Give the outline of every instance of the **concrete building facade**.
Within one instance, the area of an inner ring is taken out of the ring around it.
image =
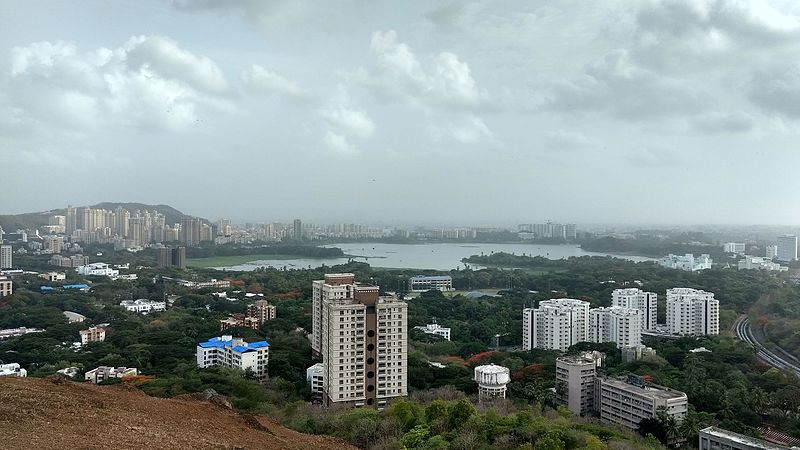
[[[5,269],[13,267],[13,249],[11,245],[0,245],[0,269]]]
[[[448,276],[429,276],[417,275],[409,279],[409,290],[412,292],[424,292],[430,290],[438,290],[444,292],[453,291],[452,281],[452,277]]]
[[[578,356],[566,356],[557,358],[556,363],[556,403],[564,405],[573,413],[577,415],[584,415],[589,413],[593,410],[594,400],[594,379],[596,375],[596,363],[595,359]]]
[[[656,328],[657,322],[657,293],[643,291],[637,288],[626,288],[624,289],[615,289],[612,293],[612,306],[627,308],[634,308],[640,310],[642,314],[641,326],[643,330],[651,330]]]
[[[85,330],[80,330],[81,345],[85,345],[91,342],[103,342],[106,336],[106,332],[105,328],[101,327],[91,327]]]
[[[4,276],[0,276],[0,297],[4,297],[13,293],[13,282],[9,278]]]
[[[431,324],[428,324],[424,326],[419,326],[413,327],[416,329],[425,332],[423,333],[439,336],[448,341],[450,341],[450,335],[451,329],[446,327],[442,327],[435,323]]]
[[[788,450],[791,448],[775,444],[759,439],[711,426],[703,429],[699,431],[699,450]]]
[[[313,298],[313,331],[311,337],[312,349],[323,358],[324,402],[327,406],[338,405],[359,407],[363,406],[383,408],[394,398],[407,396],[407,304],[393,296],[380,296],[378,286],[355,282],[354,274],[326,274],[325,279],[312,282]]]
[[[603,307],[589,310],[589,341],[598,343],[615,342],[618,348],[641,346],[642,320],[642,314],[639,309],[631,308],[625,308],[617,306]]]
[[[662,408],[667,415],[673,417],[680,423],[686,415],[688,410],[688,399],[685,393],[667,388],[646,383],[639,377],[630,374],[625,380],[611,378],[595,377],[594,400],[594,408],[599,413],[601,420],[617,424],[632,430],[637,430],[640,422],[644,419],[656,417],[658,411]]]

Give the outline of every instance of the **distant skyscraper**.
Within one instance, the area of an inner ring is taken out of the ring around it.
[[[173,267],[181,269],[185,269],[185,262],[186,258],[185,247],[170,248],[164,247],[158,249],[157,259],[158,267]]]
[[[777,238],[777,259],[781,261],[787,261],[785,262],[793,261],[798,259],[798,251],[797,249],[798,239],[796,235],[784,235]]]
[[[77,214],[76,209],[69,204],[66,209],[66,214],[65,231],[67,235],[71,235],[77,228]]]
[[[12,252],[13,250],[11,245],[0,245],[0,269],[12,268],[13,266]]]
[[[293,222],[293,239],[298,240],[302,240],[303,236],[303,230],[302,223],[300,219],[295,219]]]
[[[571,346],[579,342],[586,341],[589,333],[589,302],[575,299],[561,298],[540,301],[538,308],[524,308],[523,313],[523,350],[530,350],[536,348],[566,351]]]

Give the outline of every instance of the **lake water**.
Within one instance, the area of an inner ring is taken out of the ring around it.
[[[517,244],[462,244],[448,243],[414,244],[358,243],[330,244],[340,248],[355,261],[366,262],[375,267],[446,270],[466,267],[461,259],[472,255],[489,254],[496,252],[514,253],[518,255],[541,256],[550,259],[562,259],[574,256],[604,256],[608,254],[583,251],[578,245],[543,245]],[[265,259],[228,267],[218,267],[222,269],[240,271],[249,271],[263,266],[292,269],[306,269],[325,265],[329,266],[348,262],[348,257],[337,258]],[[638,262],[652,260],[652,258],[633,256],[610,255]],[[479,266],[469,265],[474,268]]]

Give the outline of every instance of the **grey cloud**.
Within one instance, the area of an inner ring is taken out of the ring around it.
[[[587,137],[581,132],[559,129],[557,130],[545,132],[545,142],[548,147],[567,150],[572,150],[590,147],[596,145],[596,141]]]
[[[800,65],[794,64],[785,66],[779,66],[758,72],[753,77],[749,86],[748,97],[751,101],[765,111],[794,119],[800,118]]]
[[[692,84],[683,81],[661,76],[656,73],[636,66],[626,50],[618,50],[590,63],[581,77],[558,83],[544,105],[545,109],[566,113],[587,111],[606,112],[623,119],[636,121],[695,113],[705,108],[709,100],[703,97]]]
[[[673,150],[663,148],[647,147],[642,147],[630,152],[627,158],[630,164],[637,167],[653,169],[678,167],[685,164],[685,160]]]
[[[755,128],[756,122],[752,115],[740,111],[729,113],[713,113],[699,116],[689,121],[692,129],[698,132],[710,134],[719,133],[742,133],[750,131]]]

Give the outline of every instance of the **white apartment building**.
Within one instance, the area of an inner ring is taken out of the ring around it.
[[[7,269],[13,267],[13,247],[10,245],[0,245],[0,269]]]
[[[427,276],[419,275],[409,278],[409,290],[412,292],[424,292],[430,290],[438,290],[444,292],[453,291],[452,280],[451,276]]]
[[[790,447],[783,446],[723,429],[711,426],[703,429],[699,431],[699,450],[790,450]]]
[[[439,336],[448,341],[450,341],[450,335],[451,329],[447,327],[442,327],[435,323],[433,324],[428,324],[424,326],[419,326],[413,327],[416,329],[425,332],[423,333]]]
[[[686,336],[715,335],[719,333],[719,301],[714,298],[714,293],[688,288],[674,288],[667,290],[667,302],[666,306],[667,324],[668,329],[671,334]]]
[[[156,312],[165,311],[166,307],[166,302],[162,301],[156,301],[145,299],[139,299],[135,300],[125,300],[120,302],[120,306],[124,307],[127,311],[142,314],[147,314],[151,312]]]
[[[642,312],[638,309],[613,306],[611,307],[602,307],[589,310],[589,341],[598,343],[615,342],[618,348],[631,347],[635,347],[641,345],[642,321]]]
[[[6,277],[0,275],[0,297],[4,297],[13,293],[13,282]]]
[[[122,378],[128,376],[133,376],[138,375],[138,370],[135,368],[121,367],[113,367],[101,366],[86,372],[84,376],[85,380],[89,381],[92,383],[96,384],[109,379],[116,378]]]
[[[788,271],[788,267],[783,266],[768,259],[754,256],[750,256],[748,255],[738,262],[737,266],[739,270],[756,270],[779,271]]]
[[[85,345],[91,342],[103,342],[106,336],[106,332],[105,328],[101,327],[91,327],[85,330],[80,330],[81,345]]]
[[[0,376],[8,376],[23,377],[27,377],[27,372],[24,368],[23,370],[18,363],[12,363],[8,364],[0,364]]]
[[[592,411],[594,402],[594,381],[597,365],[594,359],[581,356],[566,356],[557,358],[556,363],[556,403],[566,405],[571,412],[577,415],[583,415]]]
[[[686,415],[688,410],[688,399],[685,393],[667,388],[646,383],[639,377],[630,374],[626,380],[610,378],[595,377],[594,400],[594,407],[602,420],[620,425],[635,431],[643,419],[656,417],[659,408],[664,408],[667,415],[673,417],[680,423]]]
[[[561,298],[540,301],[538,308],[524,308],[523,313],[523,350],[529,350],[536,348],[566,351],[573,344],[587,340],[589,332],[588,318],[589,314],[589,302],[575,299]]]
[[[660,259],[658,263],[663,267],[687,271],[697,271],[711,268],[713,260],[708,254],[703,254],[695,258],[693,254],[688,253],[682,256],[671,254]]]
[[[798,259],[798,249],[797,251],[798,239],[796,235],[782,235],[777,238],[777,245],[776,259],[780,261],[790,262]]]
[[[723,252],[729,253],[744,254],[746,249],[745,243],[728,242],[723,244]]]
[[[612,293],[612,306],[627,308],[632,308],[640,310],[642,314],[641,320],[642,330],[651,330],[656,328],[657,322],[657,293],[643,291],[637,288],[626,288],[624,289],[615,289]]]
[[[394,398],[407,395],[407,304],[393,296],[380,297],[378,286],[356,283],[353,273],[327,274],[324,280],[313,281],[313,315],[312,350],[323,357],[323,388],[325,405],[365,406],[383,408]]]
[[[239,369],[243,371],[250,369],[260,378],[265,378],[268,374],[269,345],[267,341],[261,341],[248,343],[240,338],[235,338],[229,335],[224,335],[220,337],[214,337],[205,342],[198,343],[196,349],[197,368],[205,368],[217,365]]]
[[[100,262],[79,266],[75,269],[78,274],[86,276],[102,276],[115,277],[119,275],[119,271],[111,268],[108,264]]]
[[[312,397],[312,399],[321,399],[324,392],[324,365],[321,363],[317,363],[307,369],[306,374],[306,379],[310,386]]]

